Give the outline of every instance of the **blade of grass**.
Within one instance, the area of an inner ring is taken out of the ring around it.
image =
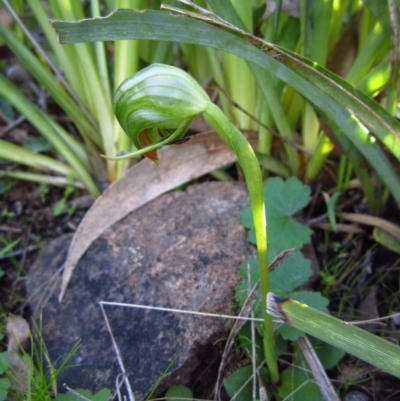
[[[270,111],[273,119],[277,127],[279,132],[282,137],[291,141],[294,141],[294,133],[280,101],[279,91],[277,87],[277,83],[273,76],[272,76],[257,65],[252,63],[248,63],[253,74],[254,75]],[[287,162],[290,166],[293,174],[297,174],[299,171],[299,156],[297,151],[294,147],[287,143],[283,143],[287,154]]]
[[[58,153],[72,168],[75,176],[81,180],[92,196],[96,197],[99,193],[96,185],[87,169],[81,161],[85,161],[86,155],[81,144],[74,139],[56,123],[52,120],[43,112],[29,101],[10,81],[0,74],[0,93],[3,97],[26,117],[35,127],[54,147]]]
[[[332,22],[332,13],[333,1],[316,1],[312,9],[313,17],[312,47],[311,54],[311,59],[313,60],[323,67],[325,67],[327,56],[329,50],[330,34],[331,31],[330,26]]]
[[[72,47],[72,58],[76,63],[76,69],[75,74],[79,76],[82,85],[85,98],[89,109],[98,122],[103,145],[103,150],[107,156],[112,157],[116,155],[116,145],[114,139],[114,118],[111,106],[111,100],[104,91],[101,81],[95,55],[93,50],[90,46],[90,43],[77,44]],[[66,2],[65,7],[61,1],[57,1],[51,0],[52,8],[56,15],[64,19],[79,19],[84,15],[81,3],[77,2]],[[107,160],[107,173],[110,181],[113,182],[117,177],[117,170],[115,161],[111,160]]]
[[[400,38],[399,17],[394,0],[388,0],[390,20],[391,30],[392,44],[392,48],[390,58],[390,76],[386,102],[386,108],[390,114],[394,115],[395,113],[398,101],[399,80],[400,72]]]
[[[270,292],[267,297],[267,311],[271,315],[286,323],[351,354],[399,378],[400,378],[400,347],[397,345],[369,332],[307,305],[291,299],[282,298]]]
[[[252,63],[249,63],[248,65],[265,100],[280,134],[282,137],[294,141],[294,135],[287,117],[282,107],[280,99],[281,95],[278,80],[272,75],[262,70]],[[246,29],[247,25],[251,28],[252,26],[248,20],[249,18],[248,13],[241,8],[243,16],[234,9],[229,1],[218,1],[210,0],[208,2],[214,10],[218,10],[218,15],[230,21],[235,21],[236,26],[244,30]],[[284,145],[287,155],[288,164],[292,168],[292,173],[296,174],[299,170],[299,159],[297,150],[286,143]],[[247,100],[243,94],[238,93],[236,99],[239,104],[245,104],[247,110],[255,110],[255,106],[254,102],[255,96],[252,96],[252,101]],[[243,77],[243,71],[248,70],[247,65],[244,70],[243,64],[238,65],[238,71],[232,73],[236,81],[238,76]],[[246,91],[250,81],[246,81],[246,75],[243,80],[245,84],[243,91]],[[231,78],[230,85],[231,90],[235,82]],[[251,90],[247,92],[251,97]],[[247,21],[246,25],[243,21]]]
[[[218,58],[217,51],[207,46],[205,49],[212,73],[213,78],[217,85],[221,88],[227,88],[226,78],[222,70],[221,64]],[[232,115],[232,111],[230,102],[228,98],[219,89],[219,100],[223,110],[230,120],[233,120]]]
[[[243,32],[197,14],[188,14],[192,17],[208,21],[208,23],[184,17],[178,17],[155,11],[137,12],[130,10],[120,10],[106,18],[69,24],[65,22],[53,22],[61,41],[76,42],[87,40],[118,40],[130,38],[173,41],[195,43],[222,49],[232,52],[264,68],[292,86],[339,125],[345,134],[365,156],[388,187],[398,204],[400,204],[400,180],[388,160],[376,145],[373,149],[364,145],[365,135],[358,137],[358,130],[354,120],[350,119],[350,112],[354,113],[385,145],[396,157],[400,158],[400,124],[375,102],[336,76],[311,62]],[[225,29],[220,29],[212,25],[219,25]]]
[[[0,177],[5,177],[13,179],[27,181],[36,183],[45,184],[62,187],[69,185],[71,185],[76,188],[84,189],[83,184],[79,181],[75,181],[71,182],[68,178],[51,176],[49,175],[33,173],[28,172],[11,170],[11,171],[4,170],[0,170]],[[22,164],[21,162],[18,163]]]
[[[123,80],[132,75],[139,70],[140,50],[139,41],[129,40],[131,41],[115,41],[114,46],[114,93]],[[132,151],[133,144],[129,138],[124,132],[115,118],[114,120],[114,134],[117,145],[117,149],[119,152],[123,151],[127,152]],[[145,3],[141,0],[132,1],[130,0],[117,0],[115,4],[116,8],[131,8],[140,9]],[[117,178],[122,177],[129,165],[129,161],[127,160],[117,163]]]
[[[374,97],[381,91],[386,87],[389,81],[390,72],[389,57],[387,57],[375,67],[369,71],[357,85],[356,84],[357,88],[369,96]]]
[[[321,66],[325,66],[328,52],[330,29],[327,29],[331,22],[332,2],[319,1],[315,3],[308,1],[302,1],[300,5],[301,14],[300,19],[302,31],[302,35],[300,39],[300,45],[303,49],[303,56],[310,58]],[[306,179],[314,179],[324,165],[327,155],[319,152],[323,149],[320,145],[323,138],[320,128],[319,120],[315,110],[310,103],[304,101],[301,122],[301,137],[303,145],[312,155],[311,159],[307,162],[306,171]]]
[[[110,86],[108,69],[106,60],[107,58],[104,42],[95,42],[94,45],[95,49],[95,54],[97,63],[96,63],[99,73],[100,81],[102,85],[103,90],[105,94],[106,98],[111,99],[112,95],[111,86]],[[100,7],[99,0],[91,0],[91,13],[94,18],[100,17]]]
[[[235,34],[256,46],[263,49],[274,58],[277,59],[299,75],[317,87],[323,92],[327,92],[331,98],[335,100],[353,113],[362,121],[364,125],[371,129],[395,156],[400,160],[400,127],[397,121],[389,114],[374,101],[355,89],[344,80],[336,76],[312,61],[298,56],[294,53],[257,38],[239,29],[207,15],[200,15],[183,11],[182,14],[194,18],[219,26]],[[372,114],[371,118],[367,118],[366,109]],[[180,0],[181,3],[189,4],[189,0]],[[282,80],[287,81],[283,77],[279,76]],[[182,11],[178,9],[173,10],[177,12]],[[170,7],[163,7],[167,9],[173,9]],[[388,131],[392,135],[387,135]]]
[[[334,147],[333,143],[330,140],[324,133],[319,135],[316,147],[307,165],[305,175],[306,179],[311,180],[315,179],[324,166],[326,160],[330,154]]]
[[[247,110],[255,110],[256,92],[256,84],[252,73],[246,61],[232,53],[222,52],[222,66],[227,82],[230,94],[234,101],[240,104],[245,105]],[[251,2],[235,1],[228,3],[234,7],[241,22],[241,28],[249,32],[253,31],[252,14],[252,6]],[[252,129],[254,127],[254,123],[248,116],[236,108],[232,108],[233,121],[237,127]],[[220,15],[224,17],[225,13]]]
[[[392,152],[400,158],[400,145],[394,142],[393,136],[398,142],[400,135],[399,123],[375,102],[338,77],[312,62],[237,29],[197,14],[184,12],[188,17],[201,19],[196,21],[183,17],[178,19],[174,16],[155,11],[147,11],[143,13],[138,13],[133,10],[118,10],[106,18],[81,21],[77,23],[70,23],[62,21],[53,21],[53,25],[57,32],[61,43],[75,43],[84,41],[105,40],[125,40],[131,38],[159,40],[174,40],[180,42],[194,43],[223,49],[230,51],[269,70],[279,78],[293,86],[308,98],[315,103],[319,98],[331,98],[353,113],[383,141]],[[263,49],[266,54],[257,51],[251,45]],[[390,142],[383,137],[389,133]],[[209,24],[221,26],[223,31]],[[318,106],[322,107],[324,103],[318,101]],[[316,93],[315,88],[321,89]],[[201,21],[207,22],[205,26]]]
[[[94,126],[96,125],[90,114],[84,105],[59,70],[34,38],[15,12],[8,2],[8,0],[2,0],[7,9],[31,43],[40,55],[51,67],[57,78],[64,86],[73,99],[75,100],[82,109],[86,116]],[[41,3],[35,2],[32,0],[28,0],[32,10],[41,26],[41,27],[45,34],[50,45],[55,53],[59,55],[60,62],[59,65],[63,65],[66,71],[68,68],[68,59],[63,48],[59,46],[48,21],[48,16]]]
[[[384,55],[387,54],[390,48],[390,39],[380,25],[376,24],[374,28],[367,37],[365,45],[360,50],[346,77],[346,81],[356,86],[361,80],[371,69],[373,65],[377,64]]]
[[[44,66],[42,62],[38,60],[23,43],[18,40],[11,32],[4,27],[0,25],[0,37],[7,46],[12,50],[14,54],[43,87],[48,91],[51,96],[68,115],[72,117],[86,142],[94,142],[97,146],[101,146],[98,135],[94,135],[95,127],[89,121],[84,113],[73,98],[67,93],[61,89],[59,84],[51,73]]]
[[[55,160],[50,157],[32,152],[31,151],[7,141],[0,139],[0,158],[5,160],[31,167],[46,172],[54,172],[66,176],[73,173],[73,170],[67,165]]]

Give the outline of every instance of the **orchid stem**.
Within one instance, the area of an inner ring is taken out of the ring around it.
[[[240,165],[244,173],[249,193],[256,235],[256,241],[258,252],[258,260],[260,275],[260,282],[262,305],[266,305],[266,298],[270,286],[268,264],[266,223],[265,204],[263,195],[262,176],[258,161],[248,141],[238,129],[232,124],[221,110],[215,104],[211,103],[203,115],[205,120],[227,144],[237,156]],[[266,308],[263,308],[264,330],[264,348],[265,358],[272,382],[277,382],[279,379],[276,354],[274,348],[274,339],[272,319],[266,312]]]

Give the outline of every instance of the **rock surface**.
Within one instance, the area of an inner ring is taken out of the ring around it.
[[[255,256],[255,250],[246,240],[247,235],[239,220],[241,211],[247,204],[247,192],[244,185],[236,183],[211,183],[189,186],[186,192],[177,191],[163,195],[132,213],[106,231],[88,250],[77,266],[62,303],[57,302],[60,283],[59,271],[64,260],[71,236],[62,237],[50,243],[30,269],[27,284],[27,291],[36,322],[42,312],[42,332],[52,361],[65,356],[77,341],[81,340],[81,346],[69,363],[79,367],[64,371],[60,378],[60,383],[66,383],[73,388],[86,388],[96,391],[105,387],[114,388],[116,378],[120,371],[113,346],[98,301],[131,303],[206,312],[233,314],[234,289],[239,280],[238,265],[247,258]],[[160,391],[175,383],[188,384],[198,374],[208,355],[213,358],[216,351],[213,342],[227,335],[227,323],[222,319],[104,305],[114,337],[122,356],[136,400],[141,400],[148,394],[174,357],[179,356],[160,387]]]

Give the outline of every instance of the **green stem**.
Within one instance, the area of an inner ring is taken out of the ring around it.
[[[270,287],[268,265],[266,223],[265,205],[263,194],[262,177],[260,168],[256,157],[253,150],[247,140],[237,128],[231,123],[220,109],[215,104],[211,103],[203,115],[206,121],[228,145],[236,155],[239,163],[244,173],[249,193],[256,235],[256,240],[258,251],[258,259],[260,274],[260,283],[262,302],[266,306],[266,297]],[[266,312],[265,308],[263,308],[264,328],[264,349],[266,362],[273,382],[277,382],[279,378],[276,355],[274,349],[274,340],[272,319]]]

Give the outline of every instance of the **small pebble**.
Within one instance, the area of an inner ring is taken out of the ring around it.
[[[356,390],[351,390],[343,397],[343,401],[372,401],[370,397],[366,394],[363,392]]]

